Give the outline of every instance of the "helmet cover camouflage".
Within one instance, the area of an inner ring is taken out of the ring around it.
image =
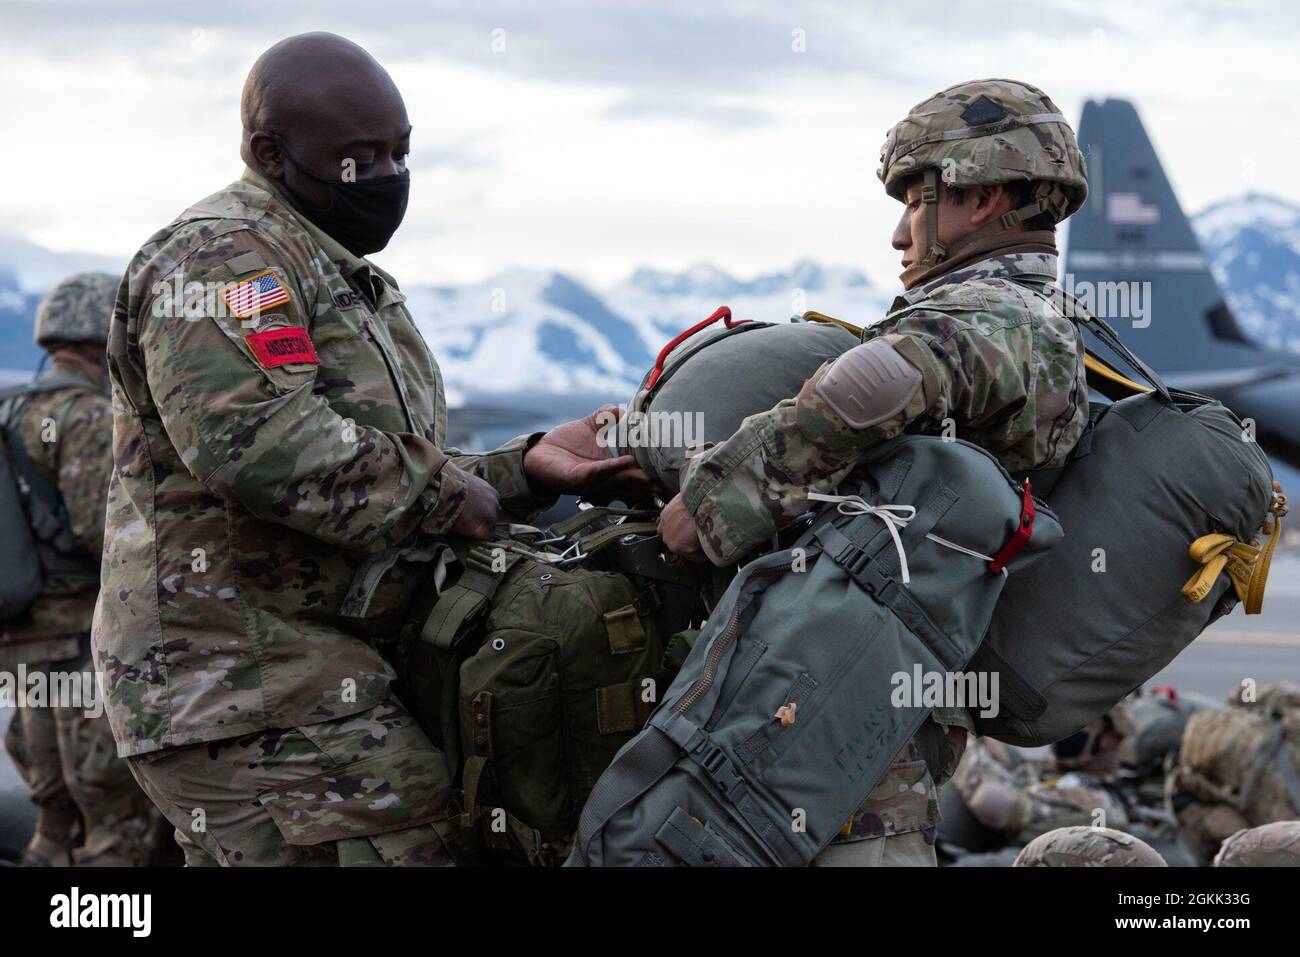
[[[987,79],[956,84],[915,106],[889,133],[882,148],[878,174],[890,195],[902,200],[902,184],[913,175],[928,169],[939,170],[942,180],[951,186],[966,187],[1025,181],[1041,184],[1034,198],[1046,200],[1045,211],[1057,224],[1081,208],[1087,194],[1086,168],[1073,131],[1064,116],[1040,89],[1009,79]]]
[[[103,344],[107,342],[113,308],[121,277],[103,272],[84,272],[65,278],[49,291],[37,307],[35,323],[35,341],[44,348],[58,342],[83,342]]]
[[[1167,863],[1158,852],[1137,837],[1115,829],[1086,826],[1060,827],[1038,836],[1022,849],[1013,863],[1013,867],[1168,867]]]
[[[1224,841],[1212,864],[1217,867],[1300,866],[1300,820],[1275,822],[1249,829],[1238,831]]]

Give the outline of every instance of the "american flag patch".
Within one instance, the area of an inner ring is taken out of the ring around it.
[[[223,299],[236,317],[241,318],[249,316],[271,307],[291,301],[289,293],[270,269],[264,272],[229,287],[223,292]]]

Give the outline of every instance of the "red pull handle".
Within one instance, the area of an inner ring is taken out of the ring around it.
[[[1029,481],[1027,477],[1023,483],[1021,512],[1019,526],[998,551],[988,566],[991,572],[999,573],[1012,560],[1032,537],[1035,509]]]
[[[1171,685],[1159,685],[1152,688],[1149,693],[1152,697],[1163,695],[1172,703],[1178,703],[1178,694],[1176,688]]]
[[[739,320],[733,321],[730,308],[724,305],[719,307],[711,316],[679,334],[667,343],[658,353],[655,364],[644,386],[646,390],[652,389],[663,372],[663,366],[668,356],[677,346],[688,338],[722,318],[727,328],[731,328],[749,320]]]

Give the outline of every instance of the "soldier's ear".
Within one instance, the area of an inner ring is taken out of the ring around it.
[[[1001,184],[974,187],[969,192],[973,200],[966,203],[970,226],[977,228],[1001,215],[1007,199],[1005,187]]]
[[[269,178],[273,180],[281,180],[284,175],[285,160],[283,151],[275,138],[263,131],[257,131],[249,135],[247,147],[255,166]]]

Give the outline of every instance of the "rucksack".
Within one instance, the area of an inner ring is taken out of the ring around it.
[[[0,570],[0,623],[20,619],[43,592],[48,577],[98,581],[99,569],[98,556],[89,556],[73,534],[65,504],[57,486],[36,467],[16,430],[29,400],[35,395],[63,389],[96,390],[86,379],[71,373],[50,374],[31,383],[0,389],[0,405],[6,406],[0,429]]]
[[[670,682],[692,639],[702,572],[681,562],[664,560],[651,512],[591,507],[543,532],[515,529],[515,537],[459,549],[462,572],[440,594],[402,660],[398,674],[415,719],[443,750],[460,793],[458,840],[463,853],[489,863],[559,864],[567,856],[580,811],[595,782],[618,750],[640,727]]]
[[[941,702],[919,688],[959,676],[985,634],[1003,584],[1062,537],[1053,513],[1033,502],[987,451],[964,441],[906,434],[873,448],[851,475],[858,494],[831,498],[792,547],[767,554],[742,567],[710,615],[680,671],[645,727],[619,752],[588,798],[568,866],[805,866],[829,843],[876,785],[900,750]]]
[[[1003,706],[996,718],[972,717],[975,731],[1012,744],[1037,747],[1061,739],[1092,722],[1169,663],[1212,622],[1244,599],[1247,613],[1257,612],[1285,506],[1275,495],[1270,463],[1237,416],[1221,403],[1201,395],[1171,389],[1124,346],[1112,329],[1074,305],[1073,315],[1152,386],[1150,390],[1092,410],[1090,426],[1061,469],[1028,475],[1033,487],[1052,507],[1065,527],[1065,542],[1042,560],[1009,581],[993,617],[988,638],[971,662],[972,669],[999,671]],[[1267,543],[1262,548],[1252,542],[1258,530],[1271,518]]]

